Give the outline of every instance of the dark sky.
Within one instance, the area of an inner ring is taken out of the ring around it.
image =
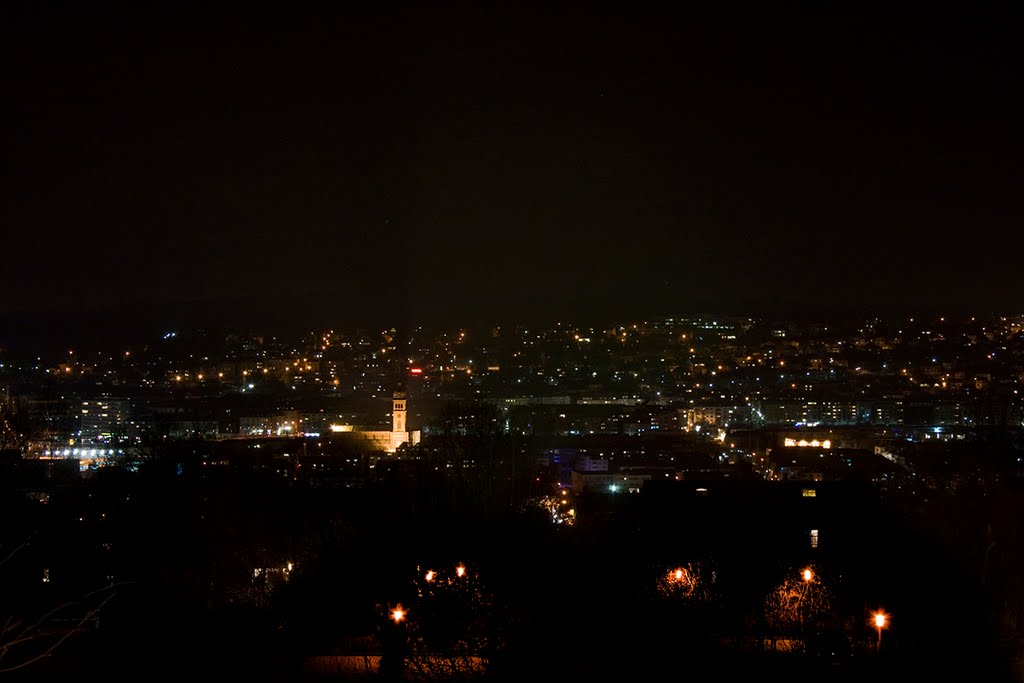
[[[338,2],[329,10],[290,3],[268,6],[137,3],[143,10],[89,3],[27,2],[4,10],[0,128],[4,254],[0,307],[7,320],[116,316],[123,320],[259,319],[338,325],[369,319],[402,322],[439,316],[522,319],[538,314],[634,316],[664,311],[803,312],[925,310],[1018,311],[1022,298],[1022,82],[1015,21],[971,4],[913,11],[836,2],[789,10],[762,4],[519,3]]]

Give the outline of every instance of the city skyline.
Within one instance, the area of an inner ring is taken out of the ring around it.
[[[802,10],[738,6],[717,8],[571,3],[350,5],[328,11],[152,5],[132,11],[42,3],[15,9],[3,29],[12,78],[3,115],[7,182],[1,206],[8,236],[7,284],[0,297],[8,326],[21,330],[129,321],[157,325],[287,321],[313,326],[351,321],[408,323],[669,314],[680,311],[794,315],[1014,312],[1021,290],[1013,265],[1022,245],[1018,191],[1021,97],[1014,84],[1009,22],[995,14],[915,14],[908,9]]]
[[[487,681],[519,678],[515,671],[551,672],[551,650],[574,672],[666,670],[687,646],[687,666],[796,676],[894,680],[957,668],[988,680],[1020,681],[1020,524],[1024,316],[866,320],[854,326],[696,314],[594,328],[570,323],[478,329],[332,329],[281,337],[184,329],[168,331],[140,346],[111,343],[101,352],[70,348],[56,354],[0,355],[0,430],[6,519],[9,625],[3,637],[25,649],[1,648],[0,669],[128,672],[175,643],[174,667],[268,668],[294,678],[344,664],[385,676],[390,666],[435,667],[429,680],[455,680],[467,663]],[[18,615],[70,593],[69,615],[46,629]],[[409,630],[408,655],[396,651],[381,622]],[[448,598],[472,597],[465,609]]]

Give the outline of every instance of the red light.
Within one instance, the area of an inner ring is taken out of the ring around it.
[[[410,371],[413,374],[420,374],[423,372],[421,368],[411,368]]]

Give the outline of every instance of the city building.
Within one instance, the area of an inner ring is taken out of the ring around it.
[[[104,445],[117,440],[127,439],[129,430],[132,426],[129,420],[131,409],[130,401],[126,399],[114,398],[100,398],[93,400],[83,400],[81,405],[79,439],[79,444],[83,446]]]
[[[407,396],[405,390],[396,390],[392,396],[391,430],[368,430],[349,425],[333,424],[328,427],[332,433],[351,433],[355,437],[369,442],[375,449],[384,451],[388,453],[394,453],[404,444],[416,445],[420,442],[421,430],[409,430],[407,419]]]

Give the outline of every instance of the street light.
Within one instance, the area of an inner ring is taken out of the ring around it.
[[[877,631],[876,654],[880,652],[882,633],[882,629],[887,627],[888,615],[880,610],[873,613],[873,622]]]
[[[806,631],[808,627],[807,621],[807,617],[804,604],[810,586],[814,577],[812,569],[809,566],[802,571],[803,586],[801,590],[799,600],[797,606],[799,625],[806,645],[807,638]]]

